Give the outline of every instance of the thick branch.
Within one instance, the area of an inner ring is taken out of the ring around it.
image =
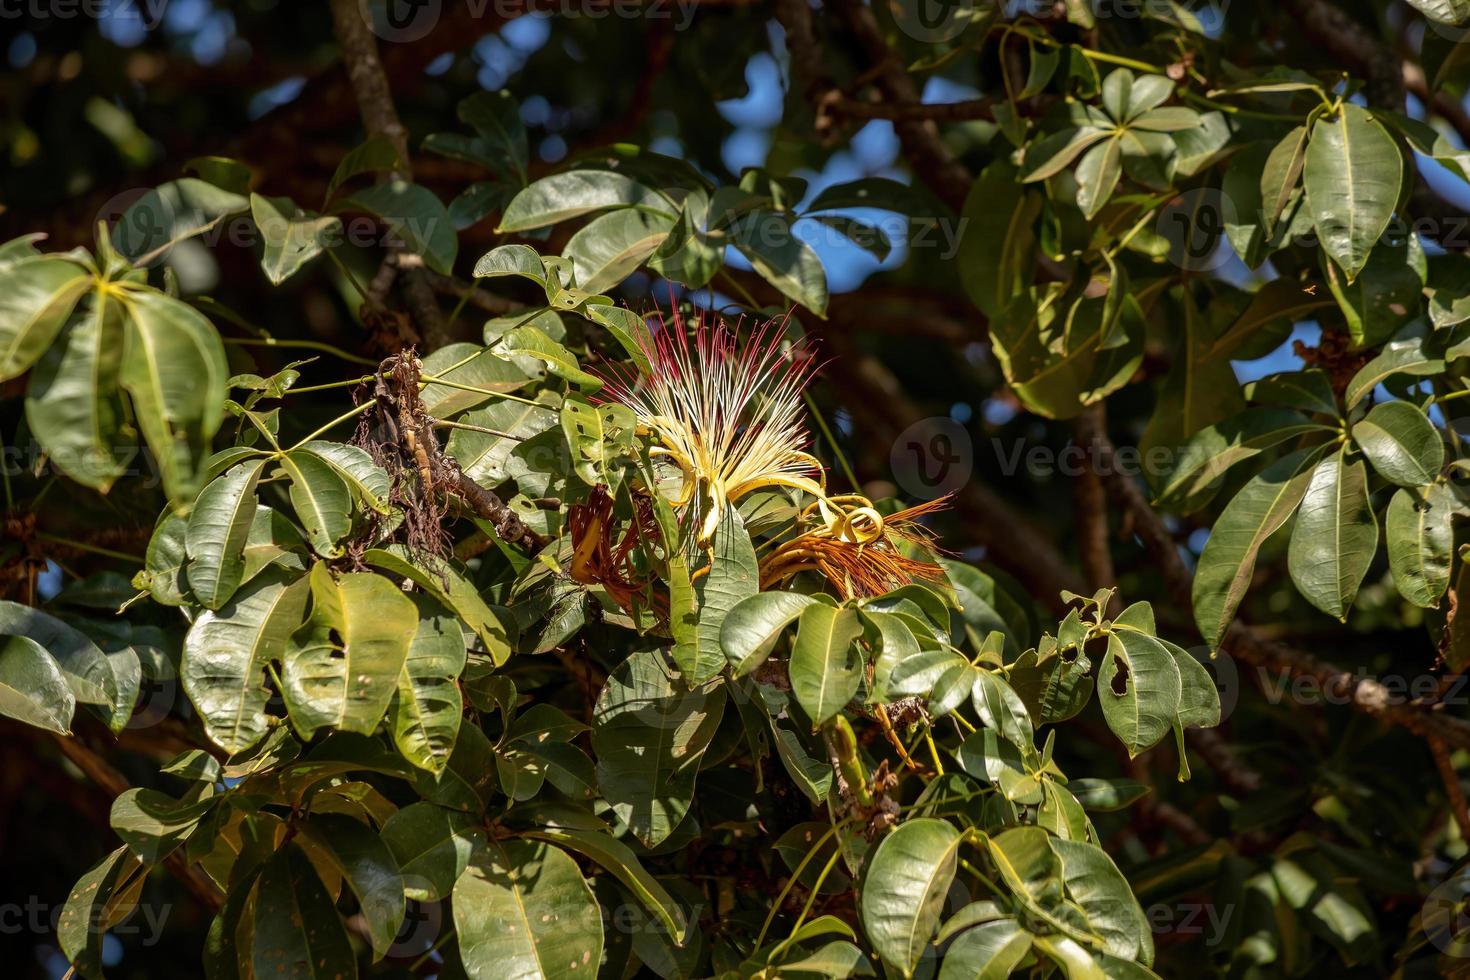
[[[357,0],[331,0],[334,28],[365,129],[370,137],[381,137],[393,144],[402,168],[394,177],[412,179],[407,131],[397,114],[386,73],[378,56],[377,42]],[[399,261],[404,297],[428,345],[433,348],[442,347],[452,339],[432,288],[425,278],[421,262],[415,266],[401,255]]]

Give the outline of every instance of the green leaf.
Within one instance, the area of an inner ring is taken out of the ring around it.
[[[1338,414],[1336,397],[1327,374],[1318,367],[1299,371],[1279,372],[1246,384],[1244,391],[1248,401],[1282,406],[1334,416]]]
[[[571,828],[561,829],[546,828],[527,832],[526,837],[544,840],[584,855],[608,871],[633,893],[649,912],[658,918],[675,942],[681,945],[686,941],[688,925],[682,908],[655,878],[645,870],[629,847],[607,834]]]
[[[692,800],[699,763],[718,726],[724,710],[724,690],[717,681],[689,690],[679,681],[677,672],[660,651],[635,653],[613,670],[597,700],[593,715],[592,748],[596,758],[598,787],[618,816],[647,847],[658,846],[686,816]]]
[[[347,933],[336,910],[333,899],[306,854],[295,843],[288,843],[266,864],[255,883],[247,907],[251,925],[242,922],[235,935],[248,937],[249,943],[240,942],[239,954],[243,968],[247,966],[251,975],[259,977],[274,976],[298,978],[302,980],[340,980],[357,976],[356,959]]]
[[[730,228],[730,241],[749,262],[759,275],[783,294],[821,317],[825,317],[829,297],[826,272],[817,253],[793,233],[791,216],[783,213],[761,211],[743,218]]]
[[[880,262],[884,261],[892,251],[892,243],[887,233],[881,226],[844,215],[815,215],[810,218],[841,235],[851,243],[865,250]]]
[[[855,641],[863,635],[863,625],[855,608],[836,609],[821,603],[814,603],[800,612],[797,636],[789,664],[790,678],[793,692],[815,726],[820,726],[840,712],[858,691],[863,678],[864,661]]]
[[[562,254],[572,262],[578,287],[592,293],[602,293],[621,283],[658,249],[673,228],[676,219],[668,215],[631,208],[626,208],[597,216],[570,238]]]
[[[452,905],[460,955],[466,974],[473,980],[502,980],[507,977],[550,978],[595,974],[603,949],[603,926],[599,906],[575,862],[561,850],[539,842],[513,840],[488,842],[474,851],[469,867],[454,885]]]
[[[504,357],[529,356],[543,363],[551,373],[569,381],[586,391],[595,391],[603,385],[601,379],[583,370],[572,353],[568,349],[535,326],[526,325],[513,328],[505,334],[502,342],[496,349],[497,353]]]
[[[519,244],[500,245],[481,257],[474,267],[473,274],[474,278],[495,278],[514,275],[529,279],[541,287],[546,285],[546,270],[538,253],[528,246]]]
[[[1090,220],[1106,205],[1121,176],[1122,148],[1120,139],[1113,138],[1093,147],[1083,156],[1076,169],[1076,177],[1078,185],[1077,204],[1086,218]]]
[[[1397,143],[1369,111],[1348,102],[1333,120],[1319,119],[1314,126],[1305,154],[1303,176],[1307,200],[1323,249],[1342,268],[1349,282],[1355,280],[1368,261],[1369,255],[1390,222],[1399,196],[1404,162]]]
[[[420,801],[400,809],[382,826],[382,839],[391,852],[400,870],[408,897],[418,901],[433,902],[448,898],[455,883],[468,866],[472,852],[485,841],[484,829],[473,814]]]
[[[103,980],[103,943],[109,930],[133,914],[146,877],[142,864],[125,845],[112,852],[86,872],[73,887],[57,921],[56,932],[61,949],[77,974],[89,980]]]
[[[692,593],[699,612],[694,629],[676,642],[671,653],[689,684],[701,684],[718,675],[727,662],[721,646],[721,630],[728,614],[740,601],[757,594],[759,587],[759,571],[754,547],[736,508],[727,505],[711,541],[709,572],[693,584]]]
[[[961,933],[946,949],[940,965],[939,980],[1003,980],[1008,977],[1030,950],[1032,938],[1030,933],[1020,927],[1014,919],[1007,918],[984,923]]]
[[[1455,26],[1460,26],[1470,22],[1470,3],[1465,0],[1409,0],[1410,4],[1431,20],[1440,24]]]
[[[1308,144],[1308,129],[1304,126],[1297,126],[1277,143],[1269,152],[1259,176],[1260,199],[1264,210],[1264,229],[1267,238],[1275,238],[1275,225],[1284,212],[1301,176]]]
[[[1224,421],[1200,430],[1179,450],[1174,466],[1157,497],[1162,501],[1188,501],[1210,488],[1233,466],[1280,444],[1313,432],[1331,433],[1336,430],[1313,422],[1297,412],[1279,408],[1251,408]]]
[[[90,638],[71,626],[35,608],[10,601],[0,600],[0,636],[23,636],[35,642],[53,658],[65,677],[77,702],[101,706],[105,714],[117,700],[117,683],[108,659]]]
[[[329,465],[347,486],[357,500],[366,508],[386,516],[391,513],[390,501],[391,481],[386,471],[376,464],[368,452],[357,446],[322,440],[313,440],[292,451],[293,457],[305,452],[317,457]]]
[[[299,208],[287,197],[268,198],[253,193],[250,198],[251,213],[262,238],[261,268],[272,285],[280,285],[338,240],[342,222],[337,216],[322,216]]]
[[[921,216],[932,209],[933,203],[920,187],[889,178],[877,177],[867,177],[832,185],[821,190],[807,208],[806,213],[854,208],[875,208],[911,216]]]
[[[114,226],[110,238],[111,244],[123,257],[135,261],[150,255],[161,256],[178,243],[211,230],[227,217],[246,211],[250,203],[246,197],[203,180],[187,177],[168,182],[148,191],[131,205]]]
[[[1083,126],[1054,133],[1027,147],[1022,179],[1026,182],[1042,180],[1058,174],[1067,167],[1080,155],[1101,140],[1112,136],[1112,131],[1089,126]]]
[[[458,567],[452,564],[439,563],[432,567],[423,567],[423,562],[415,562],[403,545],[392,545],[387,549],[369,549],[362,557],[370,565],[409,579],[457,615],[481,641],[495,666],[503,665],[511,654],[507,630],[497,614],[484,600],[475,586]]]
[[[1109,633],[1107,651],[1099,671],[1098,693],[1105,720],[1133,758],[1162,739],[1172,728],[1179,709],[1182,682],[1179,668],[1170,652],[1155,638],[1133,630],[1117,630]]]
[[[818,601],[810,596],[791,592],[763,592],[744,598],[731,607],[720,628],[720,645],[736,677],[745,676],[765,661],[781,634],[809,606]]]
[[[27,724],[67,736],[77,702],[64,674],[54,659],[39,643],[25,636],[0,636],[0,714]]]
[[[236,466],[207,485],[200,494],[189,516],[185,537],[186,550],[191,560],[186,570],[190,590],[206,609],[217,610],[232,596],[243,580],[244,566],[243,552],[257,509],[256,489],[264,460],[251,460]]]
[[[352,528],[352,504],[348,486],[335,467],[315,453],[293,450],[280,458],[281,465],[290,479],[289,495],[293,507],[306,532],[313,551],[325,558],[339,557],[342,553],[340,542]]]
[[[1193,612],[1201,633],[1212,650],[1219,646],[1250,583],[1258,552],[1267,539],[1289,519],[1305,495],[1314,465],[1322,452],[1321,446],[1297,451],[1272,464],[1246,484],[1226,507],[1212,529],[1199,560],[1192,589]]]
[[[466,423],[506,434],[498,435],[461,429],[451,429],[445,451],[458,461],[463,472],[478,484],[492,489],[509,479],[506,466],[511,454],[521,443],[557,425],[558,417],[555,407],[547,405],[528,405],[507,400],[496,400],[487,405],[468,411],[459,420]]]
[[[1446,362],[1432,352],[1434,342],[1412,324],[1394,340],[1383,346],[1377,355],[1359,370],[1349,382],[1344,392],[1344,403],[1347,409],[1352,408],[1384,380],[1397,374],[1424,376],[1438,373],[1444,370]]]
[[[1389,339],[1403,326],[1420,314],[1423,304],[1422,297],[1427,271],[1426,258],[1415,234],[1407,234],[1396,237],[1390,234],[1380,241],[1355,281],[1349,284],[1331,261],[1323,259],[1329,286],[1342,311],[1355,345],[1375,346]]]
[[[675,208],[658,193],[623,175],[611,171],[573,170],[549,176],[533,183],[516,195],[507,206],[496,230],[501,233],[534,229],[551,225],[592,212],[618,207],[640,206],[665,213],[672,222]]]
[[[1458,505],[1453,492],[1443,484],[1436,483],[1420,489],[1401,488],[1395,492],[1384,515],[1389,563],[1395,584],[1401,595],[1419,607],[1433,608],[1438,605],[1448,586],[1453,556],[1453,539],[1451,518]]]
[[[267,663],[283,659],[290,636],[301,624],[310,590],[307,576],[292,576],[281,570],[268,570],[239,590],[221,610],[201,612],[189,630],[183,648],[181,679],[185,690],[204,723],[206,733],[214,743],[231,755],[245,751],[265,737],[270,721],[265,710],[271,694],[265,683]]]
[[[337,189],[350,179],[363,173],[382,172],[390,173],[404,168],[404,164],[392,142],[383,136],[373,136],[344,155],[328,184],[325,198],[328,202],[335,196]]]
[[[458,239],[451,219],[444,205],[434,193],[426,188],[400,179],[394,179],[356,192],[337,205],[337,210],[362,210],[381,218],[403,239],[409,249],[422,257],[429,268],[443,275],[451,275],[458,246]]]
[[[397,683],[397,691],[389,709],[391,733],[398,751],[415,766],[436,773],[441,772],[450,758],[460,726],[464,703],[457,681],[466,664],[466,649],[458,618],[436,600],[422,594],[412,594],[411,598],[419,611],[419,623]]]
[[[1019,184],[1015,167],[1004,159],[993,162],[981,172],[968,193],[962,212],[963,224],[956,261],[966,293],[981,311],[992,318],[1001,314],[1013,297],[1030,284],[1035,244],[1034,226],[1043,204],[1043,196],[1029,191]]]
[[[479,159],[497,171],[509,169],[515,171],[521,183],[525,184],[525,172],[528,162],[528,141],[518,102],[508,90],[496,92],[476,92],[461,101],[457,108],[458,119],[475,129],[479,138],[476,142]]]
[[[222,343],[211,323],[193,308],[162,293],[142,288],[118,292],[128,317],[120,373],[121,386],[128,392],[140,427],[160,467],[165,489],[171,498],[178,499],[192,495],[199,466],[209,453],[209,443],[222,422],[228,373]]]
[[[1391,482],[1403,487],[1419,487],[1431,483],[1439,473],[1444,461],[1444,441],[1436,427],[1416,405],[1404,401],[1391,401],[1375,405],[1365,417],[1353,426],[1352,433],[1354,440],[1379,474]]]
[[[1070,780],[1066,787],[1084,807],[1090,810],[1108,812],[1124,809],[1150,792],[1150,787],[1143,783],[1126,779],[1110,779],[1084,778]]]
[[[84,312],[72,318],[32,369],[26,392],[26,421],[54,464],[75,481],[104,493],[125,473],[132,449],[122,430],[128,414],[118,385],[124,334],[122,307],[105,292],[97,292]]]
[[[180,801],[154,789],[134,788],[124,792],[113,801],[110,817],[111,827],[141,859],[150,864],[157,864],[185,842],[194,832],[205,815],[219,800],[211,797],[192,802]]]
[[[1368,491],[1366,466],[1360,461],[1348,464],[1345,449],[1324,459],[1316,468],[1305,491],[1288,550],[1288,566],[1292,580],[1303,595],[1315,608],[1344,621],[1376,551],[1379,531]]]
[[[305,739],[326,727],[370,735],[381,720],[396,687],[418,624],[418,613],[411,600],[388,579],[371,573],[348,573],[335,580],[324,563],[316,563],[310,574],[313,608],[307,623],[293,635],[285,653],[282,671],[283,695],[294,726]]]
[[[404,885],[396,859],[387,845],[376,832],[357,820],[347,816],[316,813],[303,824],[303,836],[324,854],[355,896],[371,942],[374,963],[381,960],[393,944],[405,914]]]
[[[563,403],[560,417],[563,431],[571,450],[573,467],[579,477],[589,486],[603,485],[614,489],[621,481],[624,459],[632,450],[637,421],[632,410],[624,405],[613,403],[594,405],[579,397],[568,397]]]
[[[882,959],[905,977],[912,977],[942,914],[943,904],[957,868],[957,851],[964,838],[951,824],[931,817],[906,821],[881,841],[869,861],[860,895],[859,914],[867,936]]]
[[[1064,886],[1070,898],[1084,913],[1091,935],[1100,939],[1105,952],[1126,961],[1136,960],[1145,965],[1152,963],[1154,951],[1150,925],[1133,894],[1128,882],[1105,851],[1089,843],[1052,837],[1046,841],[1060,864]]]
[[[531,379],[514,364],[496,355],[492,349],[467,343],[454,343],[440,348],[423,358],[423,374],[441,377],[456,383],[495,392],[511,392],[525,386]],[[431,383],[422,390],[421,397],[426,413],[434,419],[449,418],[492,399],[491,395]]]

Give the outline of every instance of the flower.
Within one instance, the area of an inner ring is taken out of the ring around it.
[[[931,533],[915,519],[948,505],[947,496],[885,517],[880,515],[867,499],[854,494],[820,499],[803,512],[804,519],[819,511],[823,524],[780,545],[761,560],[759,568],[760,589],[767,590],[803,571],[817,571],[833,584],[841,598],[879,596],[916,580],[945,581],[945,573],[941,565],[909,557],[898,548],[902,544],[932,548]]]
[[[632,408],[640,426],[657,440],[650,455],[667,459],[680,469],[685,480],[674,507],[689,506],[700,546],[709,543],[727,508],[745,494],[765,487],[784,486],[824,498],[824,472],[819,462],[805,451],[811,440],[801,420],[801,396],[815,368],[806,344],[783,345],[784,321],[772,320],[760,325],[742,345],[731,328],[699,319],[691,346],[683,316],[676,313],[670,322],[660,322],[658,330],[642,334],[639,342],[650,368],[644,374],[613,369],[605,378],[605,398]]]

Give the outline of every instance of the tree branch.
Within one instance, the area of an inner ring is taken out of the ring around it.
[[[402,167],[393,177],[410,180],[412,175],[407,133],[395,108],[387,76],[378,55],[377,42],[365,18],[358,0],[331,0],[334,28],[365,129],[370,137],[381,137],[392,143]],[[452,340],[433,290],[424,277],[422,265],[407,262],[400,248],[399,267],[404,296],[428,346],[434,348],[442,347]]]

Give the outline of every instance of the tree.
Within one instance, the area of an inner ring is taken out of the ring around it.
[[[271,976],[694,977],[1305,975],[1451,971],[1463,955],[1467,629],[1458,617],[1468,496],[1458,420],[1470,350],[1465,7],[1456,3],[1220,5],[743,3],[394,4],[32,10],[8,52],[15,91],[0,259],[0,421],[7,443],[0,632],[4,853],[27,957],[45,975]]]

